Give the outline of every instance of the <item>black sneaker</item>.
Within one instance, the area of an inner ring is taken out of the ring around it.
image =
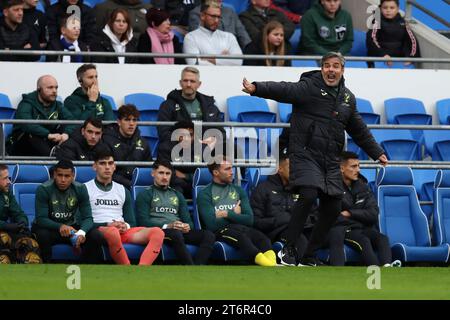
[[[297,252],[296,248],[291,246],[286,245],[277,253],[281,265],[290,266],[296,266],[297,264]]]
[[[315,257],[304,257],[302,258],[301,258],[298,264],[299,267],[309,266],[313,267],[320,266],[324,266],[324,264],[322,261]]]

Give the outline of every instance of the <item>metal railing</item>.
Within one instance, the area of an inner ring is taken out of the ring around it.
[[[405,17],[409,20],[413,19],[412,18],[412,8],[415,7],[431,17],[445,26],[449,28],[450,28],[450,23],[446,20],[435,13],[431,11],[414,0],[407,0],[406,3],[406,13]],[[450,4],[450,0],[443,0],[448,4]]]
[[[0,50],[0,56],[15,55],[35,56],[50,55],[78,56],[97,57],[101,56],[108,57],[131,57],[152,58],[156,57],[175,58],[194,58],[198,60],[204,58],[232,59],[273,60],[315,60],[319,61],[323,56],[313,55],[227,55],[205,54],[195,54],[175,53],[171,54],[155,53],[123,52],[125,53],[107,52],[96,52],[92,51],[82,52],[62,51],[28,50]],[[393,57],[388,59],[383,57],[373,57],[345,56],[346,60],[350,61],[385,62],[389,61],[396,62],[430,63],[450,63],[450,58],[409,58]]]

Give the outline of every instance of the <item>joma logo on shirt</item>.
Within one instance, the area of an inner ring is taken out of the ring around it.
[[[96,199],[95,205],[100,205],[115,206],[119,205],[119,201],[117,200],[101,199]]]
[[[176,209],[167,207],[156,207],[156,212],[163,213],[171,213],[175,214],[177,213]]]
[[[235,206],[235,204],[231,205],[223,205],[215,206],[215,210],[217,211],[221,210],[219,211],[226,210],[233,210]]]

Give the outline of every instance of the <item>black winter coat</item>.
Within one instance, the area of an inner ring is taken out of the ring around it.
[[[81,134],[80,129],[71,135],[69,139],[60,145],[56,147],[55,151],[55,155],[58,160],[66,159],[74,161],[93,161],[96,153],[100,150],[108,150],[108,146],[101,140],[94,147],[90,147],[87,143],[85,138]]]
[[[181,94],[181,90],[173,90],[168,95],[166,100],[161,105],[158,114],[158,121],[193,121],[185,106]],[[196,97],[200,104],[202,112],[202,121],[207,122],[222,122],[219,109],[215,104],[214,98],[197,92]],[[157,129],[159,138],[158,155],[170,159],[170,156],[173,144],[171,141],[172,128],[169,126],[158,126]],[[225,139],[225,134],[223,128],[218,128],[222,133]],[[205,127],[204,131],[212,128],[210,127]]]
[[[344,78],[340,82],[337,93],[325,83],[320,71],[311,71],[302,74],[300,81],[296,83],[282,82],[255,82],[256,88],[255,96],[293,104],[293,111],[290,121],[291,127],[289,133],[290,183],[291,187],[316,187],[331,196],[342,197],[344,191],[342,185],[342,177],[339,166],[339,157],[344,148],[345,140],[345,130],[352,137],[356,144],[362,148],[371,158],[377,159],[385,152],[375,141],[372,135],[356,109],[356,101],[354,95],[345,87]]]
[[[24,23],[20,23],[14,31],[6,23],[4,17],[0,17],[0,50],[6,49],[15,50],[40,50],[37,34],[28,25]],[[37,61],[40,57],[37,55],[2,55],[0,57],[0,61]],[[27,49],[24,49],[24,45],[31,44],[31,48]]]
[[[280,240],[281,233],[287,229],[291,216],[291,210],[298,199],[296,195],[289,192],[283,184],[279,175],[275,174],[276,175],[269,176],[267,180],[258,185],[256,189],[252,193],[250,201],[254,216],[254,227],[262,232],[270,238],[272,242]],[[316,220],[316,215],[310,215],[304,227],[306,229],[312,227]]]
[[[146,140],[140,136],[140,132],[137,127],[133,137],[127,138],[120,134],[118,124],[112,124],[105,127],[103,136],[103,140],[110,149],[112,151],[115,161],[152,161],[151,152],[148,144]],[[124,185],[125,187],[130,188],[131,186],[132,174],[135,166],[118,166],[113,176],[113,180]]]
[[[346,226],[344,227],[354,229],[356,228],[373,227],[377,228],[379,209],[376,200],[367,183],[367,181],[364,177],[360,176],[358,180],[353,182],[352,181],[351,190],[347,185],[343,184],[344,190],[345,190],[342,201],[342,207],[341,211],[349,211],[352,217],[348,218],[339,215],[335,225]]]
[[[366,42],[369,56],[380,56],[389,55],[393,57],[420,57],[420,51],[417,39],[411,29],[399,13],[394,19],[387,19],[382,16],[381,19],[381,28],[376,27],[368,31],[366,35]]]
[[[99,35],[91,46],[91,51],[102,52],[115,52],[110,38],[101,30]],[[117,57],[97,56],[91,58],[92,62],[99,63],[118,63],[119,61]],[[137,40],[134,36],[126,45],[126,52],[137,52]],[[135,57],[125,57],[125,63],[137,63],[138,59]]]

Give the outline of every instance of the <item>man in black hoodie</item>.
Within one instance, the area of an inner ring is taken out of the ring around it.
[[[95,155],[100,149],[107,150],[108,146],[102,141],[102,120],[94,118],[88,118],[84,123],[80,130],[72,134],[68,140],[55,148],[55,155],[58,160],[63,160],[63,159],[75,161],[93,161]]]
[[[303,73],[299,82],[258,82],[250,83],[245,77],[243,82],[244,92],[260,97],[293,104],[293,110],[290,121],[289,139],[290,175],[289,179],[290,187],[301,196],[292,211],[292,216],[287,232],[287,245],[278,253],[282,264],[291,266],[302,265],[316,266],[321,263],[315,256],[315,250],[321,247],[325,240],[328,232],[340,213],[343,193],[342,178],[339,167],[339,157],[344,148],[346,131],[361,148],[373,159],[379,160],[381,164],[386,165],[388,161],[383,149],[378,145],[356,109],[356,100],[353,94],[345,85],[343,76],[345,60],[341,54],[336,52],[330,52],[322,57],[320,70]],[[296,240],[302,232],[306,220],[318,198],[320,199],[319,218],[314,227],[303,258],[299,259],[295,245]]]
[[[166,100],[161,104],[158,114],[158,121],[194,121],[194,120],[206,122],[222,122],[223,120],[220,115],[220,111],[216,105],[213,97],[202,94],[197,91],[201,85],[199,69],[192,67],[186,67],[182,70],[180,84],[182,90],[174,90],[169,93]],[[173,145],[171,138],[172,133],[174,129],[172,126],[157,126],[159,139],[158,154],[170,155]],[[223,128],[218,129],[222,137],[218,136],[217,129],[208,131],[212,127],[205,127],[204,134],[202,138],[202,143],[208,144],[216,137],[218,143],[215,147],[216,150],[224,150],[220,142],[225,140],[225,134]],[[173,158],[168,160],[175,161]]]
[[[3,15],[0,19],[0,50],[39,50],[40,48],[37,36],[33,29],[30,28],[27,24],[23,22],[23,15],[24,17],[23,8],[24,10],[23,0],[7,0],[2,3],[2,9]],[[40,57],[37,55],[32,56],[20,55],[0,55],[0,61],[37,61]]]
[[[329,234],[330,254],[330,265],[343,266],[345,263],[345,257],[343,247],[344,242],[361,253],[363,262],[367,265],[391,266],[392,256],[388,237],[377,230],[379,209],[375,198],[367,185],[367,181],[360,173],[360,165],[357,154],[351,152],[343,152],[341,155],[341,163],[340,167],[342,175],[344,192],[341,211],[334,226],[331,229]],[[399,261],[395,261],[393,265],[398,266]],[[375,251],[378,250],[378,257]]]
[[[40,0],[24,0],[23,22],[26,24],[32,29],[33,29],[38,37],[39,44],[41,49],[45,49],[48,41],[47,36],[48,31],[47,28],[47,19],[44,13],[36,9],[36,7]]]
[[[118,110],[118,117],[117,124],[112,124],[106,127],[103,138],[104,141],[111,150],[116,161],[152,161],[151,152],[148,144],[146,140],[140,136],[140,132],[136,125],[139,118],[140,114],[135,105],[127,104],[121,106]],[[113,176],[113,180],[123,185],[128,188],[131,188],[132,174],[135,166],[118,166]]]

